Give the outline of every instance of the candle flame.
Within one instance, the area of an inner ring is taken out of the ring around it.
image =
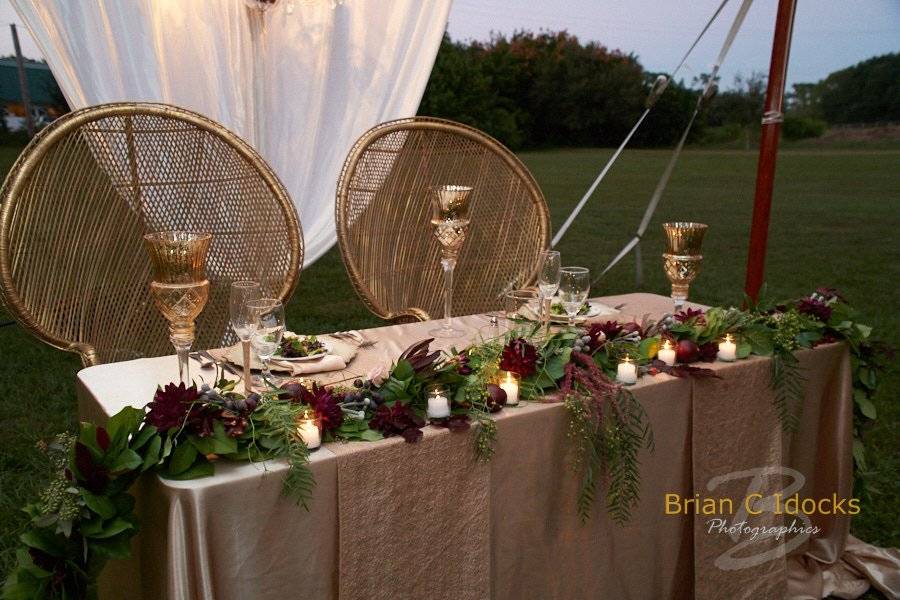
[[[664,340],[663,344],[663,348],[664,350],[668,350],[671,349],[671,344],[668,340]]]
[[[730,343],[734,342],[733,341],[733,338],[731,334],[726,334],[725,337],[725,342]]]
[[[629,355],[627,353],[623,362],[626,363],[630,363]]]

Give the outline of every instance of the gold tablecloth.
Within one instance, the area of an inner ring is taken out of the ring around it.
[[[497,452],[487,466],[474,463],[471,436],[428,427],[420,445],[408,445],[398,438],[373,443],[329,444],[313,454],[312,467],[317,483],[309,513],[279,495],[285,464],[219,464],[215,477],[183,482],[144,478],[137,490],[142,527],[132,561],[111,563],[104,574],[102,594],[110,598],[234,599],[245,598],[664,598],[813,597],[836,587],[827,567],[839,562],[845,565],[849,516],[814,517],[823,533],[795,549],[791,557],[778,556],[777,544],[735,549],[747,539],[707,532],[709,515],[665,515],[665,494],[733,497],[737,505],[746,494],[752,469],[793,468],[806,479],[800,496],[850,495],[852,410],[848,354],[840,344],[799,353],[807,381],[803,420],[796,436],[784,436],[771,402],[768,359],[755,358],[731,364],[712,364],[723,379],[679,379],[663,375],[642,378],[632,389],[647,411],[655,436],[655,453],[641,453],[641,500],[626,526],[611,525],[600,500],[589,523],[580,524],[574,507],[578,480],[570,468],[565,409],[561,405],[533,403],[499,412]],[[174,356],[89,367],[78,374],[81,416],[101,420],[128,404],[145,404],[156,385],[178,378]],[[375,365],[390,363],[410,343],[425,338],[433,322],[370,329],[363,333],[377,344],[362,350],[347,370],[315,377],[326,382],[363,374]],[[645,293],[601,298],[608,305],[624,304],[622,316],[658,315],[672,307],[670,299]],[[897,556],[883,550],[882,579],[895,586]],[[489,323],[482,315],[457,319],[471,336]],[[730,553],[743,558],[771,549],[773,558],[754,564],[728,562]],[[781,489],[788,480],[764,477],[759,485],[763,495]],[[783,517],[765,514],[750,519],[755,525],[780,523]],[[436,341],[437,347],[464,346],[466,339]],[[860,583],[850,567],[844,589]],[[860,544],[858,557],[872,548]]]

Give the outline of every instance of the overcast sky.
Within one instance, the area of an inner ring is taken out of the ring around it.
[[[646,69],[669,72],[722,0],[454,0],[448,26],[451,36],[457,39],[487,39],[492,30],[508,34],[517,29],[566,29],[584,41],[595,40],[610,48],[636,53]],[[831,72],[878,54],[900,51],[900,0],[799,0],[788,77],[790,82],[817,81]],[[723,83],[729,84],[737,72],[746,75],[756,71],[767,71],[777,0],[756,0],[723,68]],[[689,80],[697,73],[708,71],[716,56],[740,0],[731,0],[717,23],[694,52],[683,75]],[[0,0],[0,23],[21,22],[7,0]],[[24,54],[33,57],[40,56],[26,29],[20,33]],[[0,32],[0,54],[12,53],[12,46],[7,29]],[[382,2],[388,0],[347,0],[351,2]]]

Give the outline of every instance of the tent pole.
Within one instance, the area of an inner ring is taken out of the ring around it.
[[[758,299],[759,292],[764,280],[764,273],[773,186],[781,123],[783,119],[783,103],[790,46],[797,0],[779,0],[762,125],[753,212],[745,282],[745,292],[754,301]]]

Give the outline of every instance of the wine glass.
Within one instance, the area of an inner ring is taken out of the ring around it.
[[[470,222],[469,218],[470,198],[473,188],[459,185],[440,185],[430,189],[432,204],[432,214],[431,223],[434,228],[434,234],[441,246],[441,262],[444,278],[444,325],[428,333],[436,337],[455,337],[461,335],[462,331],[453,328],[451,319],[453,276],[458,254],[465,239]]]
[[[568,322],[569,326],[574,326],[576,316],[581,309],[588,296],[590,288],[590,273],[589,269],[582,267],[565,267],[560,270],[559,296],[563,307],[568,317]]]
[[[559,289],[560,279],[561,257],[559,251],[548,250],[541,253],[538,280],[538,287],[540,291],[540,305],[541,317],[545,328],[549,326],[549,321],[552,299]]]
[[[280,300],[273,298],[260,298],[248,302],[247,306],[254,316],[255,322],[250,338],[252,346],[263,364],[262,381],[266,384],[270,379],[269,362],[280,346],[285,328],[285,317],[284,306]]]
[[[259,282],[247,280],[232,281],[230,296],[230,323],[242,346],[244,371],[244,382],[245,390],[249,393],[251,386],[251,369],[250,364],[251,358],[250,354],[251,346],[250,339],[256,324],[255,316],[249,308],[248,303],[261,297],[261,291]]]

